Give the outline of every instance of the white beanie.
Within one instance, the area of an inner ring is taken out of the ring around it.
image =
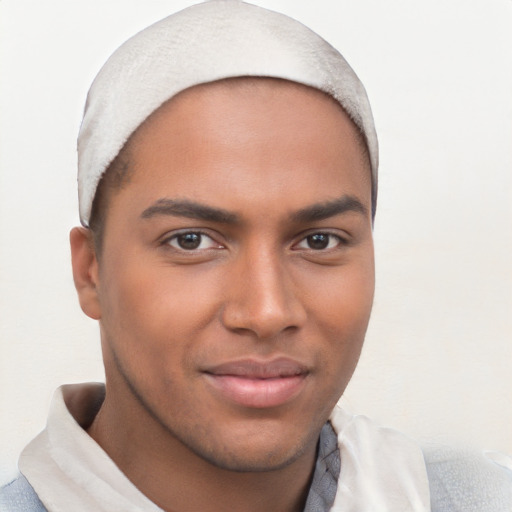
[[[249,76],[280,78],[300,83],[323,91],[338,101],[361,131],[367,143],[372,171],[372,200],[375,206],[377,188],[378,144],[369,102],[363,85],[340,53],[314,32],[295,20],[284,15],[236,0],[212,0],[189,7],[154,24],[132,37],[114,52],[97,75],[89,91],[78,141],[78,183],[80,219],[83,225],[88,226],[93,202],[98,184],[103,174],[134,132],[150,114],[175,95],[189,87],[226,78]]]

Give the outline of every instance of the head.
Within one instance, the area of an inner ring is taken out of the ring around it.
[[[246,470],[274,469],[289,463],[315,445],[319,431],[350,379],[359,356],[370,313],[373,294],[373,257],[371,211],[371,180],[368,159],[361,147],[357,128],[334,100],[316,89],[273,79],[241,80],[197,86],[178,95],[155,112],[129,142],[129,178],[120,188],[108,190],[101,258],[96,255],[87,230],[77,230],[72,238],[76,281],[84,312],[100,322],[108,387],[120,400],[134,399],[172,436],[204,459],[227,469]],[[271,380],[236,382],[236,371],[248,371],[278,372]]]
[[[74,277],[83,311],[100,323],[108,393],[119,403],[119,415],[132,404],[159,432],[197,457],[220,468],[237,471],[267,471],[284,467],[315,449],[320,430],[349,381],[360,354],[372,306],[374,283],[372,228],[374,160],[365,135],[337,99],[317,87],[277,78],[230,78],[184,88],[150,113],[135,129],[106,172],[94,201],[91,229],[75,228],[71,235]]]

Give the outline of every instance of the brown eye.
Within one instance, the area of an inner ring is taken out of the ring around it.
[[[307,244],[309,248],[313,249],[318,250],[326,249],[328,247],[330,239],[330,235],[319,233],[306,237]]]
[[[191,231],[189,232],[184,232],[176,234],[168,239],[167,243],[175,249],[189,251],[212,249],[210,248],[221,247],[210,237],[204,233]]]
[[[297,246],[298,249],[307,249],[311,250],[318,251],[335,248],[340,245],[343,241],[340,237],[333,234],[320,232],[311,234],[302,239]]]
[[[185,233],[187,234],[180,235],[176,237],[176,241],[180,248],[189,250],[196,249],[200,246],[202,237],[202,235],[195,233]]]

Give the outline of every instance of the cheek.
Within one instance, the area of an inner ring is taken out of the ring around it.
[[[322,346],[321,356],[323,360],[321,364],[326,377],[325,383],[334,389],[333,393],[341,395],[351,376],[358,361],[368,324],[372,307],[374,291],[374,280],[373,257],[358,260],[356,264],[336,269],[328,279],[323,280],[324,285],[313,298],[316,315],[312,315],[315,321],[311,328],[321,333],[324,342]]]
[[[344,265],[332,268],[321,268],[314,274],[306,276],[307,282],[305,286],[314,291],[309,298],[309,307],[316,312],[325,327],[332,330],[333,334],[337,332],[339,336],[346,338],[349,332],[360,333],[364,336],[372,307],[373,301],[375,281],[373,259],[372,252],[362,257],[358,257]]]
[[[218,306],[214,303],[216,295],[210,292],[219,285],[219,276],[214,272],[204,272],[197,268],[178,268],[163,264],[155,263],[148,265],[142,257],[139,261],[124,261],[105,269],[104,275],[108,277],[101,295],[102,321],[111,343],[117,345],[116,349],[119,353],[128,355],[140,366],[145,364],[168,365],[172,362],[174,366],[185,357],[185,353],[198,338],[197,333],[214,318]]]

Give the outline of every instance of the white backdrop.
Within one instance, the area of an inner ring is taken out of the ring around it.
[[[377,261],[377,289],[374,313],[360,364],[343,400],[346,406],[420,438],[431,438],[512,453],[512,30],[512,0],[314,0],[255,0],[258,4],[290,14],[309,25],[342,51],[365,83],[373,106],[381,148],[379,205],[375,230]],[[17,453],[44,425],[51,392],[61,383],[103,379],[97,326],[80,312],[72,284],[67,236],[70,228],[78,222],[75,180],[75,141],[88,86],[102,63],[114,49],[137,30],[193,2],[181,0],[46,0],[0,0],[0,482],[15,474]]]

